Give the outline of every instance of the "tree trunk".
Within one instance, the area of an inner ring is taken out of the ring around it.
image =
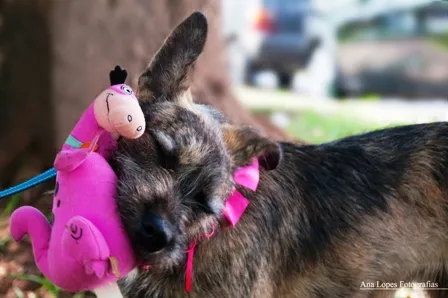
[[[118,62],[128,69],[133,78],[132,87],[136,87],[136,81],[139,75],[171,30],[187,16],[194,11],[199,9],[205,12],[209,19],[210,27],[208,41],[204,52],[197,64],[193,92],[198,101],[212,105],[222,110],[235,121],[257,125],[261,125],[242,108],[233,95],[228,81],[224,56],[224,45],[220,29],[220,1],[214,0],[207,1],[201,0],[190,1],[186,0],[146,1],[129,0],[125,1],[93,1],[55,1],[53,29],[54,59],[53,75],[54,87],[52,97],[58,107],[56,111],[58,143],[62,142],[84,108],[107,83],[107,72]],[[268,127],[270,133],[277,137],[284,136],[281,131]]]
[[[3,23],[0,43],[0,136],[0,188],[11,183],[16,169],[28,154],[40,160],[42,169],[51,166],[53,157],[84,110],[100,91],[108,86],[108,72],[117,63],[128,69],[130,76],[129,84],[135,88],[137,78],[172,29],[194,10],[202,10],[208,16],[210,27],[207,45],[197,64],[193,87],[193,93],[198,102],[206,103],[220,109],[235,122],[250,124],[264,128],[267,134],[278,139],[286,138],[285,134],[267,121],[257,119],[249,114],[234,97],[226,71],[225,46],[221,30],[221,2],[217,0],[160,0],[156,1],[126,0],[69,1],[37,0],[33,1],[21,0],[11,1],[3,0],[0,4],[2,9]]]

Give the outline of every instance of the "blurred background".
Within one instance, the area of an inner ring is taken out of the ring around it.
[[[345,136],[394,125],[448,120],[448,3],[444,1],[414,0],[121,0],[0,0],[0,188],[6,188],[33,176],[52,166],[54,156],[85,108],[108,84],[108,73],[118,63],[129,71],[128,84],[135,88],[138,77],[171,30],[191,12],[200,9],[208,15],[210,26],[208,42],[195,70],[193,92],[197,101],[213,105],[235,121],[257,126],[273,138],[301,143],[321,143]],[[14,243],[8,235],[8,216],[20,205],[32,205],[50,214],[52,198],[45,193],[55,185],[51,182],[0,202],[0,297],[88,297],[90,293],[69,294],[59,290],[40,275],[33,262],[29,242]],[[397,297],[423,297],[419,291],[397,293]]]

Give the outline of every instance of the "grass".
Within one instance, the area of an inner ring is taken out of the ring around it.
[[[55,297],[56,297],[60,294],[61,290],[50,282],[47,278],[41,276],[29,274],[20,274],[18,275],[12,275],[8,276],[9,278],[16,279],[26,280],[34,282],[39,284],[50,293]],[[21,198],[21,194],[16,194],[10,198],[4,210],[0,214],[0,220],[3,220],[9,217],[12,213],[18,206]],[[12,239],[10,236],[0,238],[0,252],[6,253],[8,244]],[[18,288],[14,287],[13,291],[18,298],[25,297],[24,293]],[[75,297],[83,297],[81,292]]]
[[[376,94],[366,94],[362,96],[361,95],[360,100],[365,101],[371,101],[369,102],[376,101],[380,101],[381,97],[380,95]]]
[[[17,275],[9,275],[8,278],[25,280],[34,282],[40,284],[47,292],[52,294],[54,297],[58,297],[61,292],[61,289],[50,282],[47,278],[40,276],[28,274],[21,274]],[[80,292],[75,294],[71,297],[76,298],[81,298],[85,297],[86,292]],[[23,297],[23,293],[20,289],[16,288],[14,288],[14,290],[15,294],[19,297]]]
[[[50,282],[49,280],[43,277],[34,275],[26,274],[21,274],[17,275],[10,275],[9,278],[11,278],[25,280],[31,281],[39,284],[44,287],[47,291],[51,293],[56,297],[57,297],[61,290]]]
[[[12,237],[8,236],[4,236],[6,237],[0,238],[0,253],[7,253],[8,250],[7,249],[8,244],[9,244],[12,239]]]
[[[448,33],[444,33],[437,36],[430,38],[430,41],[441,49],[444,50],[448,50]]]
[[[61,290],[50,282],[47,278],[41,276],[29,274],[20,274],[18,275],[10,275],[9,278],[25,280],[31,281],[39,284],[50,293],[55,297],[56,297],[60,294]],[[0,214],[0,220],[6,220],[18,206],[21,198],[21,194],[17,194],[7,199],[9,200],[4,210]],[[8,243],[13,239],[9,236],[5,236],[0,239],[0,252],[7,253],[7,249]],[[14,287],[13,291],[18,298],[26,296],[18,287]],[[78,293],[76,297],[83,297],[83,293]]]
[[[385,127],[377,124],[365,122],[341,116],[342,115],[325,115],[310,111],[308,112],[304,112],[294,117],[287,128],[287,131],[293,136],[310,143],[323,143],[347,136],[361,133]],[[388,126],[395,126],[403,123],[394,123]]]
[[[21,194],[15,194],[15,195],[7,199],[9,200],[5,208],[0,216],[0,219],[6,218],[10,216],[12,213],[17,207],[19,203],[21,196]]]

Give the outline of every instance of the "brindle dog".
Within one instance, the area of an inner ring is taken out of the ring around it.
[[[132,241],[136,255],[145,263],[152,266],[147,270],[138,268],[120,283],[123,291],[128,297],[217,297],[283,297],[366,297],[391,296],[394,292],[366,290],[361,286],[400,286],[400,282],[421,281],[430,286],[446,287],[446,269],[448,253],[448,122],[404,126],[376,131],[320,145],[300,145],[270,140],[254,129],[230,123],[221,113],[209,107],[193,103],[189,90],[189,76],[196,60],[202,51],[207,37],[207,19],[199,12],[191,15],[174,30],[139,79],[138,94],[147,122],[145,135],[136,140],[119,140],[118,149],[111,161],[119,177],[117,202],[123,223]],[[254,156],[260,160],[260,184],[255,192],[236,186],[251,201],[236,228],[227,228],[222,215],[224,203],[235,187],[232,175],[237,168],[246,165]],[[193,241],[210,232],[213,225],[216,229],[213,238],[199,241],[195,254],[192,292],[187,294],[184,287],[187,257],[185,251]],[[445,291],[430,291],[431,295],[448,296]]]

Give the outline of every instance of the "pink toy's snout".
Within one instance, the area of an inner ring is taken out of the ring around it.
[[[139,137],[144,133],[146,124],[144,115],[137,99],[128,85],[114,85],[103,92],[95,99],[94,106],[94,113],[96,120],[100,126],[110,133],[117,133],[125,138],[134,139]]]
[[[140,137],[144,133],[145,129],[145,120],[143,114],[140,109],[139,105],[120,105],[110,112],[109,117],[110,122],[116,132],[117,132],[122,136],[130,139],[134,139]]]

